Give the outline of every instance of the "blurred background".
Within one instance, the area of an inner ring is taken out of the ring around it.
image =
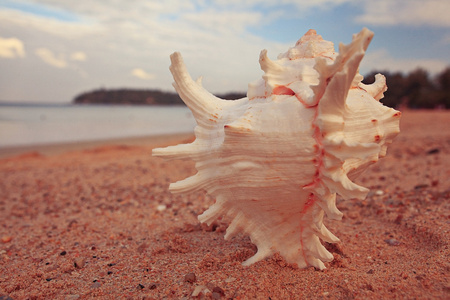
[[[42,143],[53,142],[59,137],[48,140],[29,130],[53,128],[67,139],[81,132],[88,134],[71,140],[86,139],[97,126],[88,119],[90,115],[80,108],[74,114],[74,128],[56,127],[69,119],[59,120],[68,110],[54,110],[54,106],[71,107],[77,98],[77,103],[173,104],[180,103],[173,95],[169,55],[175,51],[181,52],[192,77],[203,76],[203,85],[213,93],[234,98],[246,94],[247,84],[262,76],[258,61],[260,50],[267,49],[270,58],[275,59],[278,54],[293,46],[298,39],[312,27],[325,39],[334,42],[336,49],[339,42],[349,43],[353,34],[367,27],[376,34],[361,65],[360,73],[366,77],[366,82],[372,82],[375,70],[386,75],[389,87],[384,103],[392,107],[431,108],[449,108],[450,64],[450,1],[444,0],[383,0],[373,1],[341,0],[275,0],[271,1],[247,0],[170,0],[166,1],[140,0],[83,0],[71,1],[49,0],[0,0],[0,147],[30,142],[30,135]],[[138,131],[135,120],[147,119],[132,110],[115,112],[117,116],[122,116],[123,127],[134,126],[134,131],[119,132],[120,128],[111,129],[108,124],[118,121],[110,107],[103,111],[98,108],[95,115],[112,116],[102,126],[107,129],[89,138],[145,135],[153,132],[144,121],[140,122]],[[186,123],[176,125],[191,131],[195,123],[187,110],[180,114],[185,116]],[[165,128],[171,124],[158,123],[157,127]],[[169,112],[165,119],[172,117]]]

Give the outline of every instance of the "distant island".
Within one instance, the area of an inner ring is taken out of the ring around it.
[[[127,105],[185,105],[179,96],[174,92],[166,92],[158,90],[121,89],[99,89],[92,91],[83,93],[75,97],[73,101],[76,104],[104,104]],[[226,93],[228,94],[216,95],[222,99],[233,100],[245,97],[246,93]]]

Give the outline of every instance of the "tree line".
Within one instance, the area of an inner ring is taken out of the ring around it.
[[[176,92],[166,92],[158,90],[119,89],[102,89],[104,88],[83,93],[75,97],[73,101],[76,104],[95,104],[140,105],[184,105],[184,103]],[[222,99],[233,100],[245,97],[246,93],[237,93],[233,92],[220,95],[216,95]]]
[[[424,69],[417,69],[407,74],[399,72],[392,73],[388,71],[374,71],[365,76],[364,83],[369,84],[374,82],[375,74],[380,73],[386,77],[388,88],[381,102],[386,105],[393,108],[406,107],[415,109],[422,108],[443,108],[450,109],[450,67],[447,67],[444,71],[432,77]],[[144,105],[185,105],[176,92],[168,92],[157,90],[115,89],[99,89],[92,91],[83,93],[75,97],[73,102],[77,104],[113,104]],[[234,92],[230,93],[218,95],[217,96],[223,99],[233,100],[245,97],[245,93]]]
[[[126,89],[102,89],[104,88],[83,93],[74,98],[73,102],[77,104],[108,104],[141,105],[182,105],[184,104],[180,97],[175,93],[169,92],[165,92],[158,90],[148,90]]]
[[[384,98],[380,102],[392,108],[407,107],[415,109],[422,108],[430,109],[435,108],[443,108],[450,109],[450,67],[448,67],[440,73],[432,77],[424,70],[419,68],[407,74],[399,72],[392,73],[388,71],[373,71],[365,77],[363,82],[367,84],[373,83],[375,74],[379,73],[383,74],[386,78],[388,89],[384,94]]]

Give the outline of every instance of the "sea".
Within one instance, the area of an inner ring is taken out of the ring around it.
[[[184,106],[136,106],[114,105],[75,105],[71,104],[59,105],[13,104],[7,103],[0,103],[0,148],[79,142],[115,139],[144,137],[168,134],[187,133],[193,132],[196,124],[194,117],[188,108]]]

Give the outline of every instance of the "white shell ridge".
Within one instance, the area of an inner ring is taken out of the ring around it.
[[[200,221],[210,224],[221,217],[226,217],[230,223],[225,235],[226,240],[240,233],[248,234],[258,250],[254,256],[245,261],[243,265],[250,265],[277,252],[289,263],[295,263],[301,268],[309,266],[325,269],[324,262],[332,261],[333,255],[322,245],[321,240],[332,243],[340,241],[323,224],[324,216],[339,220],[342,216],[335,203],[337,193],[345,199],[353,198],[364,199],[369,190],[352,181],[370,165],[386,154],[387,146],[399,132],[400,112],[382,105],[379,101],[387,89],[384,76],[378,74],[374,83],[370,85],[361,84],[362,77],[358,72],[358,67],[373,36],[372,32],[365,28],[347,45],[339,44],[339,53],[335,53],[333,43],[324,40],[314,30],[310,30],[287,52],[279,55],[277,60],[270,60],[265,49],[260,54],[260,64],[264,74],[261,79],[249,84],[247,98],[232,101],[219,99],[204,89],[198,81],[191,80],[179,52],[171,55],[172,64],[170,68],[175,81],[174,86],[182,99],[191,110],[197,122],[195,130],[196,140],[192,143],[153,150],[153,155],[176,159],[183,158],[194,160],[197,171],[196,175],[170,185],[170,190],[177,193],[205,190],[216,199],[216,203],[198,217]]]

